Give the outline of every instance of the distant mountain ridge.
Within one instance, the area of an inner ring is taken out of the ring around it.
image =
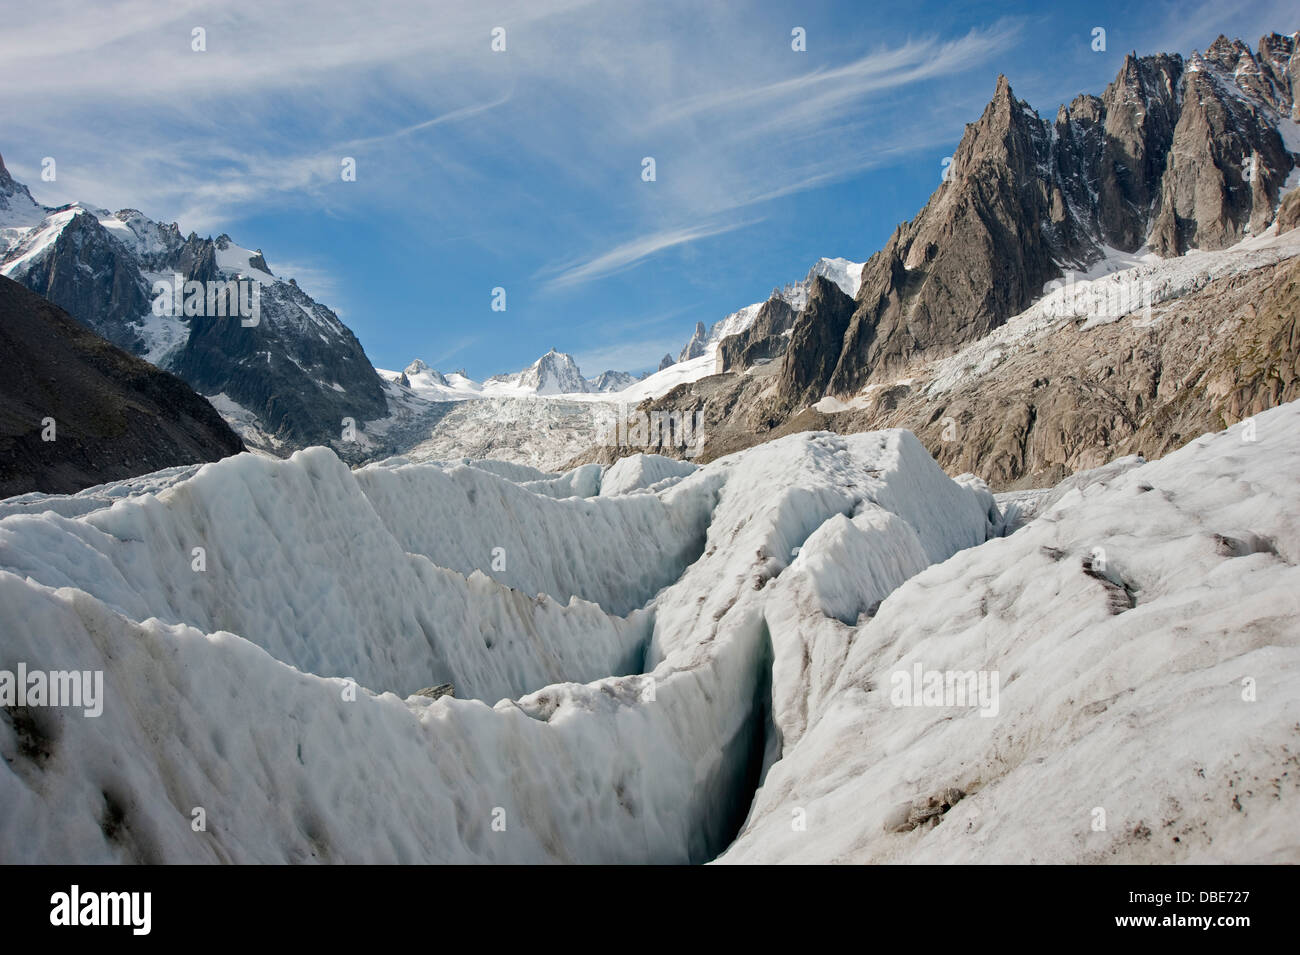
[[[451,400],[472,397],[543,397],[563,395],[616,393],[644,380],[649,374],[634,375],[627,372],[607,370],[592,378],[584,378],[574,357],[553,348],[528,367],[518,372],[491,376],[482,383],[475,382],[460,371],[445,375],[418,359],[413,360],[400,374],[399,383],[436,399]]]
[[[637,382],[647,377],[648,373],[637,375],[620,371],[607,370],[588,380],[589,390],[595,393],[606,393],[622,391]]]

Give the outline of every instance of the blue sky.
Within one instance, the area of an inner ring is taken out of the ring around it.
[[[1262,32],[1300,30],[1296,6],[1287,2],[1051,4],[964,2],[894,4],[782,2],[415,2],[213,3],[48,1],[8,12],[1,38],[0,151],[11,171],[49,205],[78,199],[115,209],[128,206],[205,236],[227,232],[341,314],[378,367],[401,368],[413,357],[478,378],[522,367],[553,346],[574,354],[589,377],[607,368],[643,370],[682,346],[697,320],[708,324],[802,274],[821,255],[864,260],[925,203],[963,131],[979,115],[1002,71],[1017,94],[1047,116],[1080,91],[1102,92],[1128,52],[1191,51],[1223,32],[1255,45]],[[59,181],[40,182],[40,161],[55,156]],[[507,311],[491,311],[492,288],[507,289]],[[356,182],[339,177],[344,156],[356,159]],[[206,30],[206,53],[190,49],[194,27]],[[642,158],[656,159],[656,182],[642,181]],[[1092,29],[1106,29],[1106,52],[1092,51]],[[806,32],[806,52],[790,49],[795,26]],[[505,52],[490,49],[495,27],[505,28]]]

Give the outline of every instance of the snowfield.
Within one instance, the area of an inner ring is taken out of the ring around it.
[[[1300,831],[1294,826],[1300,717],[1300,486],[1300,406],[1258,415],[1253,443],[1232,428],[1149,465],[1131,461],[1065,489],[1015,533],[981,481],[948,478],[908,431],[793,435],[698,467],[647,455],[558,475],[500,462],[416,463],[400,458],[352,472],[325,448],[282,461],[248,454],[66,497],[27,495],[0,507],[0,670],[102,670],[104,714],[90,719],[73,707],[5,706],[0,712],[0,862],[343,862],[1300,861]],[[994,705],[895,705],[897,674],[916,668],[993,675]],[[451,682],[455,697],[411,694]]]

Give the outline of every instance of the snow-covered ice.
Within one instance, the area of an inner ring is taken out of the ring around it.
[[[722,862],[1295,862],[1300,856],[1296,733],[1300,722],[1300,484],[1300,406],[1288,405],[1257,416],[1258,442],[1243,441],[1240,426],[1203,438],[1157,462],[1114,470],[1110,477],[1069,491],[1024,529],[919,572],[885,599],[875,616],[851,628],[834,619],[794,614],[789,638],[774,626],[778,680],[784,640],[820,649],[829,661],[813,668],[812,692],[787,694],[796,705],[776,713],[788,744],[760,790],[744,830]],[[971,706],[896,706],[892,692],[918,663],[928,671],[998,674],[997,716],[987,719]],[[811,585],[793,575],[775,583],[797,603]]]
[[[908,431],[794,435],[698,467],[648,457],[560,474],[484,461],[424,464],[395,459],[352,472],[325,448],[280,460],[250,454],[65,497],[6,501],[0,523],[0,668],[103,670],[106,695],[102,717],[51,707],[5,708],[0,716],[0,859],[6,862],[706,862],[791,861],[1296,861],[1296,725],[1300,722],[1297,545],[1300,535],[1300,406],[1257,415],[1253,443],[1232,428],[1149,465],[1129,462],[1067,488],[1018,532],[1000,538],[1006,518],[981,481],[948,478]],[[996,715],[946,706],[893,706],[893,675],[915,666],[998,674]],[[410,695],[448,681],[456,697]],[[206,810],[207,831],[191,828],[195,806]]]
[[[766,673],[762,589],[809,534],[835,515],[881,506],[911,525],[909,541],[937,558],[985,539],[989,527],[984,500],[946,478],[905,431],[852,437],[796,436],[676,476],[668,488],[557,501],[480,467],[397,464],[351,472],[326,449],[303,451],[284,461],[244,454],[76,517],[26,508],[0,521],[0,665],[104,670],[108,699],[98,720],[46,709],[4,719],[0,853],[6,860],[705,861],[722,848],[743,815],[764,732],[758,712]],[[454,682],[457,698],[407,697],[415,688]],[[190,831],[190,809],[202,804],[213,823],[205,835]],[[110,838],[99,825],[107,806],[126,819]],[[505,810],[509,835],[492,831],[494,808]],[[194,546],[205,548],[206,570],[193,569]],[[363,688],[349,701],[350,678]]]

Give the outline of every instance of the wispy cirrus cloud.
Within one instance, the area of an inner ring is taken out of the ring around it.
[[[689,98],[663,107],[651,120],[656,124],[666,124],[701,115],[757,112],[770,119],[762,125],[745,124],[746,134],[760,136],[782,124],[799,125],[817,124],[866,95],[905,86],[930,78],[960,72],[1005,52],[1020,36],[1021,24],[1007,19],[987,28],[972,30],[956,40],[942,41],[936,37],[908,41],[900,47],[876,50],[837,67],[825,67],[766,84],[738,86]]]
[[[361,329],[369,319],[360,296],[378,273],[407,293],[385,296],[383,312],[429,316],[431,281],[445,337],[486,299],[483,287],[510,283],[512,313],[495,321],[602,314],[601,296],[625,285],[690,285],[689,264],[710,239],[727,234],[724,253],[760,240],[772,204],[832,187],[866,171],[950,143],[961,123],[935,121],[934,113],[962,116],[961,101],[988,93],[961,89],[961,76],[986,67],[1017,43],[1023,21],[1006,19],[975,27],[879,19],[857,31],[844,28],[851,18],[811,11],[775,0],[708,6],[682,0],[631,3],[584,0],[487,0],[474,4],[404,0],[359,6],[352,0],[206,3],[116,0],[90,6],[76,0],[50,0],[7,19],[0,41],[7,86],[0,100],[0,149],[13,167],[34,170],[46,154],[59,158],[58,183],[31,183],[45,202],[82,201],[116,208],[128,205],[201,234],[228,231],[241,243],[263,245],[270,260],[314,261]],[[267,222],[280,223],[299,241],[282,250],[264,236]],[[791,21],[809,24],[809,53],[794,52],[789,41]],[[347,230],[366,238],[333,255],[311,246],[321,241],[346,242]],[[658,181],[645,184],[639,174],[643,156],[658,160]],[[744,280],[744,302],[764,280],[733,269],[727,278]],[[357,159],[357,181],[340,185],[341,157]],[[508,51],[491,51],[491,30],[506,29]],[[191,50],[191,30],[206,30],[206,52]],[[381,342],[398,336],[376,317]],[[664,314],[673,303],[655,300],[646,308]]]
[[[734,222],[725,224],[665,230],[641,236],[624,242],[592,258],[570,263],[558,268],[544,268],[537,274],[544,278],[544,287],[552,289],[573,286],[622,271],[662,251],[749,226],[753,222]]]
[[[169,94],[186,93],[195,104],[235,95],[327,87],[336,98],[346,98],[353,78],[375,69],[388,74],[428,71],[430,63],[450,75],[488,49],[491,27],[504,22],[521,31],[590,5],[594,0],[499,0],[482,6],[422,0],[388,0],[380,4],[359,4],[350,0],[301,0],[272,4],[235,0],[217,6],[200,0],[108,0],[94,5],[75,0],[48,0],[9,20],[0,38],[0,61],[6,64],[6,94],[44,98],[93,98],[99,101],[153,100],[158,106],[160,87]],[[193,49],[193,30],[204,30],[204,51]]]
[[[653,153],[672,163],[673,175],[661,181],[651,214],[639,197],[625,196],[621,239],[602,235],[596,244],[637,244],[636,233],[712,233],[698,226],[722,212],[810,188],[871,165],[868,150],[833,134],[809,149],[800,142],[828,125],[870,131],[876,95],[967,70],[1000,54],[1018,36],[1019,24],[1006,20],[946,41],[934,35],[878,48],[838,63],[735,42],[740,14],[693,11],[689,27],[648,38],[660,19],[650,7],[617,8],[584,0],[513,0],[478,8],[404,0],[366,8],[349,0],[261,5],[164,4],[123,0],[95,7],[57,0],[0,33],[0,59],[9,69],[0,118],[9,128],[31,131],[33,113],[17,104],[39,100],[49,147],[83,160],[68,170],[95,169],[79,182],[115,195],[151,187],[171,215],[211,223],[239,216],[243,210],[334,182],[339,155],[363,149],[400,189],[415,150],[435,152],[452,170],[443,204],[468,204],[476,154],[487,149],[575,174],[575,148],[589,167],[578,188],[607,185],[619,165]],[[505,23],[512,47],[505,57],[489,52],[490,28]],[[553,285],[611,273],[594,262],[592,269],[552,280]],[[207,51],[191,50],[191,30],[205,29]],[[451,147],[439,132],[451,124],[465,128]],[[759,84],[735,84],[737,74],[778,77]],[[754,141],[764,141],[762,168],[753,164]],[[107,143],[100,121],[111,111],[114,129]],[[546,110],[521,90],[545,91]],[[166,77],[167,98],[158,98],[159,77]],[[503,190],[502,203],[526,201]]]
[[[932,37],[870,52],[839,66],[819,68],[763,84],[729,86],[647,107],[645,125],[636,132],[648,151],[667,155],[671,170],[647,205],[669,214],[676,223],[618,243],[614,248],[540,271],[548,290],[581,285],[619,272],[665,249],[754,225],[761,217],[732,222],[723,229],[697,224],[731,216],[744,209],[837,182],[907,155],[951,142],[951,131],[924,117],[899,117],[881,107],[880,96],[930,80],[964,72],[1005,52],[1020,37],[1020,23],[1006,20],[946,42]]]

